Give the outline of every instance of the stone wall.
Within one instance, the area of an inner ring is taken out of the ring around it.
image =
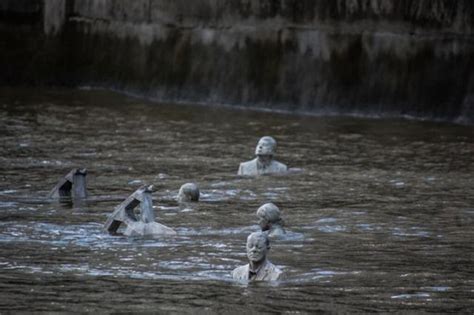
[[[461,117],[468,120],[473,116],[474,74],[474,2],[470,0],[417,0],[219,0],[44,0],[44,65],[51,70],[46,76],[38,75],[38,81],[66,85],[86,85],[108,87],[162,100],[237,105],[322,113],[382,114],[454,119]]]
[[[59,34],[57,33],[61,32],[66,21],[67,9],[66,5],[68,1],[64,0],[48,0],[44,2],[44,24],[43,22],[44,29],[44,33],[49,36]]]
[[[0,85],[12,85],[29,82],[28,74],[32,69],[38,52],[42,44],[42,33],[43,13],[41,0],[0,0]]]

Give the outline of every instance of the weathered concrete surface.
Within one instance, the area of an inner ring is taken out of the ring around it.
[[[28,78],[26,74],[32,69],[36,55],[42,45],[41,37],[43,16],[42,5],[41,0],[2,0],[0,3],[0,85],[16,84],[28,82]]]
[[[332,1],[304,0],[177,0],[173,1],[159,0],[44,0],[46,10],[54,12],[45,14],[44,31],[48,34],[44,50],[46,60],[54,54],[57,66],[53,72],[37,81],[73,85],[96,85],[123,90],[163,100],[221,103],[323,113],[364,113],[419,116],[452,119],[460,118],[471,119],[474,111],[474,3],[470,0],[419,0],[336,0]]]
[[[44,33],[47,35],[55,35],[61,31],[66,21],[66,0],[48,0],[44,2]]]

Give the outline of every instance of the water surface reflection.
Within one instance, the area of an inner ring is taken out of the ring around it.
[[[473,312],[474,236],[473,127],[413,121],[305,117],[210,108],[153,104],[103,91],[50,90],[2,90],[0,94],[0,281],[0,309],[14,311],[149,311],[190,312],[196,309],[215,312],[354,311],[402,311]],[[229,279],[231,270],[245,262],[245,238],[251,232],[257,230],[255,210],[266,201],[278,204],[287,225],[288,236],[272,244],[270,259],[287,273],[288,279],[278,284],[261,283],[244,286]],[[177,230],[176,237],[150,238],[111,237],[101,230],[106,217],[129,193],[144,183],[155,185],[154,208],[158,221]],[[255,180],[235,176],[239,163],[251,158],[256,141],[263,135],[272,135],[278,140],[278,159],[299,171],[285,176],[261,177]],[[90,198],[80,203],[65,200],[58,202],[44,198],[59,177],[72,167],[87,166]],[[195,180],[202,190],[202,202],[182,208],[173,200],[180,185]]]

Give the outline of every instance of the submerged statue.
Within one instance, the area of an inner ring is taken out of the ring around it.
[[[249,264],[237,268],[233,270],[232,275],[233,279],[244,281],[275,281],[281,279],[282,275],[282,271],[274,265],[266,258],[268,250],[270,249],[270,243],[267,235],[262,232],[254,232],[248,236],[246,245]]]
[[[253,176],[257,175],[268,174],[283,173],[287,171],[287,166],[273,159],[276,149],[276,140],[269,136],[265,136],[260,139],[256,147],[255,152],[256,158],[250,161],[244,162],[239,165],[238,175],[242,175]]]
[[[186,183],[181,186],[177,197],[179,203],[180,202],[195,202],[199,201],[200,193],[198,186],[194,183]]]
[[[118,229],[122,223],[126,224],[126,228],[124,234],[128,236],[166,235],[174,235],[177,233],[172,229],[155,221],[151,195],[153,189],[152,185],[148,186],[144,185],[138,189],[119,205],[115,209],[113,213],[108,218],[104,225],[104,229],[113,235],[117,234]],[[135,208],[139,205],[139,213],[135,213]]]
[[[49,198],[72,197],[77,198],[83,198],[87,197],[86,181],[87,169],[83,168],[76,168],[71,170],[68,174],[61,178],[54,188],[52,189],[48,195]]]
[[[283,225],[283,221],[280,216],[280,210],[275,204],[271,203],[266,203],[260,207],[257,211],[257,216],[259,219],[259,224],[262,230],[267,233],[270,238],[279,237],[283,236],[286,233],[282,226]]]

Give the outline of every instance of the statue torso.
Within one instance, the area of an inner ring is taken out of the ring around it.
[[[287,167],[286,165],[275,160],[272,160],[268,166],[261,166],[258,162],[258,158],[240,164],[238,175],[254,176],[258,175],[282,173],[287,171]]]
[[[282,271],[270,262],[271,261],[266,260],[263,266],[259,269],[257,273],[251,280],[260,281],[274,281],[279,280],[282,274]],[[249,281],[249,264],[246,265],[242,266],[235,269],[232,273],[233,278],[236,280]]]

